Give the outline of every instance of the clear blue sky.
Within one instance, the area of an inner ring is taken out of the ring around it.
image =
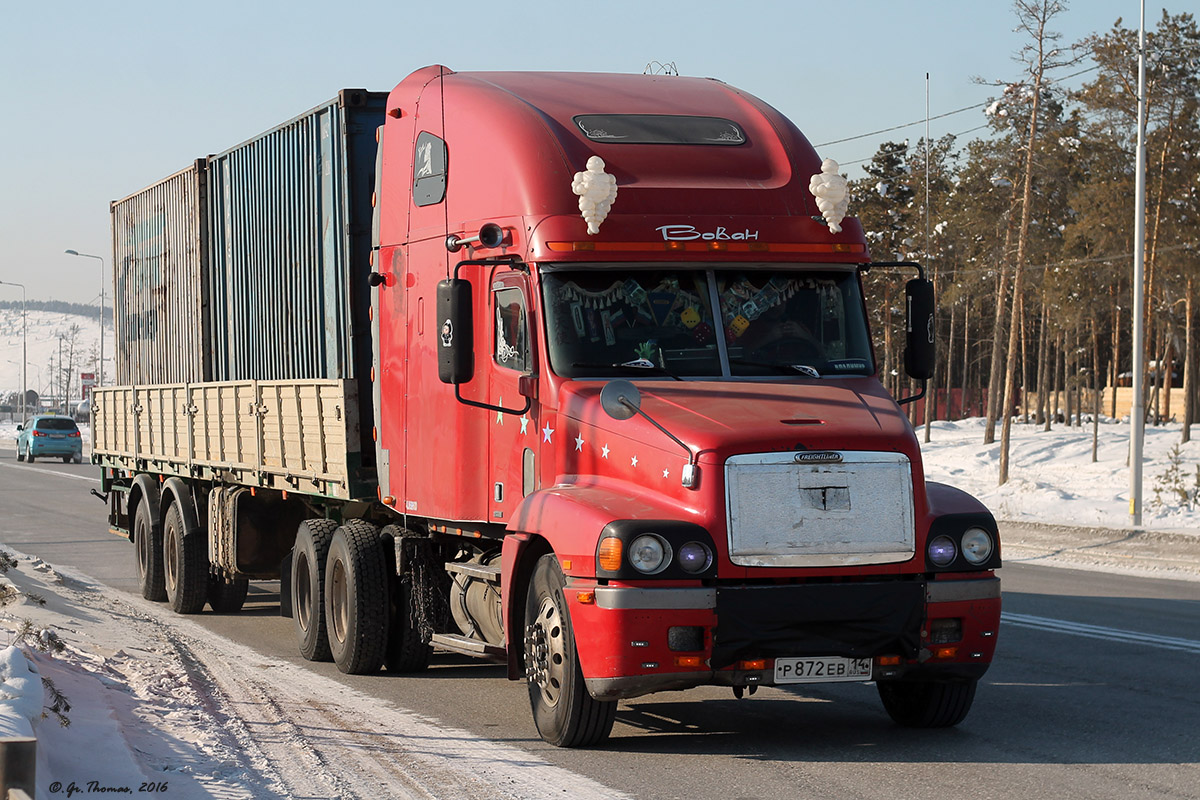
[[[973,83],[973,77],[1014,81],[1022,73],[1012,58],[1022,44],[1010,4],[1001,0],[843,0],[839,2],[659,2],[531,0],[515,3],[445,0],[428,2],[212,0],[203,3],[137,0],[33,2],[5,2],[0,40],[0,280],[26,283],[29,297],[96,304],[102,283],[98,261],[64,255],[65,248],[101,255],[110,269],[108,201],[126,196],[210,153],[221,151],[334,96],[341,87],[388,90],[414,69],[437,62],[456,70],[579,70],[641,73],[649,62],[673,62],[683,75],[716,77],[757,95],[792,118],[815,145],[925,118],[926,72],[930,74],[930,113],[936,115],[986,101],[995,90]],[[1119,16],[1136,29],[1138,0],[1074,0],[1055,23],[1066,44],[1110,28]],[[922,137],[924,125],[818,150],[844,164],[869,158],[881,141]],[[967,131],[985,122],[977,109],[932,122],[932,137]],[[1147,27],[1154,28],[1164,5],[1147,3]],[[0,299],[20,299],[20,290],[0,286]],[[1179,14],[1188,2],[1166,6]]]

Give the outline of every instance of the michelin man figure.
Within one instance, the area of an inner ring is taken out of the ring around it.
[[[605,162],[598,156],[591,156],[586,163],[586,171],[576,172],[572,185],[572,191],[579,196],[579,207],[582,215],[587,224],[587,232],[591,235],[597,234],[601,225],[606,218],[617,195],[616,178],[612,175],[604,172]]]
[[[849,193],[847,180],[839,174],[839,164],[832,159],[825,159],[821,166],[822,172],[811,177],[809,189],[816,198],[817,206],[833,234],[842,231],[840,223],[848,211]]]

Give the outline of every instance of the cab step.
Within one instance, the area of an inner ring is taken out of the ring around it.
[[[430,644],[437,648],[474,657],[487,659],[503,663],[507,660],[507,652],[505,647],[491,644],[483,641],[458,634],[434,633],[431,638]]]

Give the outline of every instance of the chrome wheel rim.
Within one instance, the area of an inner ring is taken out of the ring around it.
[[[566,677],[566,650],[565,635],[558,607],[550,596],[543,596],[541,600],[535,621],[527,627],[526,642],[527,678],[538,687],[544,704],[550,707],[557,705],[561,696]]]

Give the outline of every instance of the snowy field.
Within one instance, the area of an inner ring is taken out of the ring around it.
[[[999,487],[1000,427],[996,428],[996,443],[982,445],[985,422],[981,417],[953,422],[933,422],[930,443],[922,443],[927,480],[951,484],[979,498],[999,520],[1113,528],[1129,528],[1130,472],[1127,461],[1131,425],[1101,420],[1098,431],[1097,462],[1092,462],[1092,427],[1090,421],[1081,428],[1056,425],[1047,433],[1037,425],[1013,424],[1008,484]],[[1173,491],[1180,488],[1196,498],[1200,491],[1200,425],[1193,426],[1193,441],[1180,445],[1181,425],[1146,426],[1143,467],[1143,529],[1200,534],[1200,506],[1194,498],[1189,508]],[[1178,478],[1170,478],[1173,458],[1177,463]],[[923,442],[924,428],[918,429],[918,439]]]

